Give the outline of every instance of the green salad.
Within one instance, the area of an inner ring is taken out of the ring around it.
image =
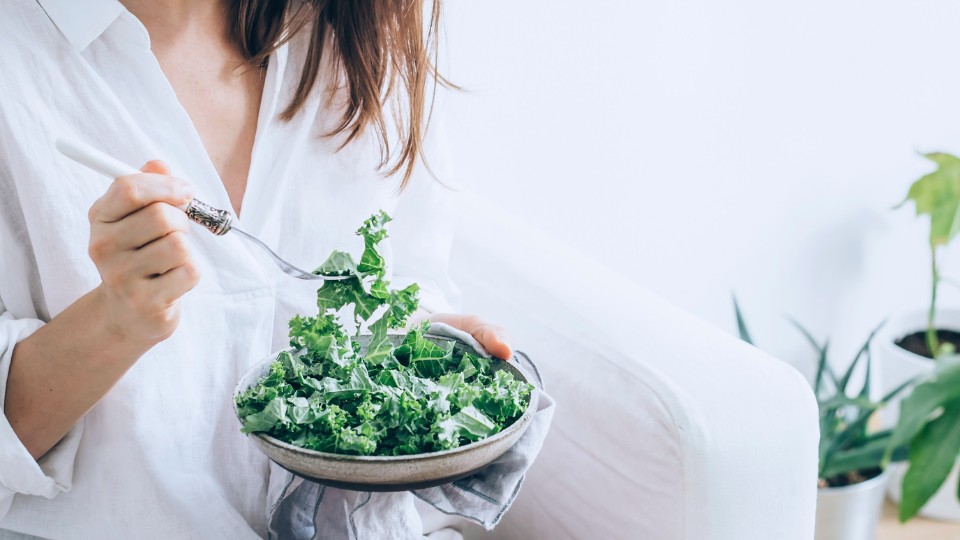
[[[387,235],[385,225],[391,218],[382,211],[368,219],[357,232],[365,242],[359,263],[348,253],[336,251],[315,271],[319,275],[350,276],[346,280],[325,282],[318,292],[319,315],[312,317],[295,316],[290,322],[290,343],[295,352],[282,352],[259,383],[236,398],[244,433],[261,432],[291,444],[312,450],[355,455],[406,455],[450,449],[493,435],[511,424],[524,413],[532,387],[504,370],[495,370],[489,360],[454,347],[454,342],[436,342],[424,337],[429,323],[414,326],[401,340],[387,331],[404,328],[418,304],[418,285],[393,290],[385,279],[385,262],[378,245]],[[360,328],[368,329],[368,346],[360,348]]]

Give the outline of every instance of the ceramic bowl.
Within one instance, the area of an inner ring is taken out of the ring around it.
[[[292,445],[262,433],[250,434],[256,446],[270,459],[293,474],[324,485],[359,491],[404,491],[446,484],[468,476],[494,461],[514,445],[529,426],[538,406],[538,392],[535,388],[528,398],[528,404],[524,414],[512,424],[493,436],[450,450],[402,456],[354,456],[315,451]],[[278,354],[273,354],[250,368],[239,381],[234,393],[234,398],[255,385],[267,373]],[[494,370],[506,370],[521,380],[533,384],[531,377],[519,367],[516,360],[508,362],[493,360]],[[453,341],[447,338],[427,335],[435,342]],[[364,351],[369,339],[361,335],[360,342]],[[398,344],[403,336],[389,336]],[[454,342],[457,348],[465,347],[460,342]],[[238,412],[234,399],[234,411]]]

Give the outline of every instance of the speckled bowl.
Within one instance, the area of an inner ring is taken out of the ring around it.
[[[445,484],[468,476],[494,461],[514,445],[528,427],[537,409],[539,392],[535,389],[528,398],[528,405],[523,415],[512,424],[491,437],[450,450],[403,456],[353,456],[314,451],[298,447],[261,433],[251,434],[253,442],[268,458],[294,474],[315,482],[334,487],[360,491],[406,491]],[[273,354],[255,365],[241,378],[235,390],[234,397],[255,385],[269,370],[277,355]],[[516,361],[507,362],[494,360],[494,369],[510,371],[517,378],[533,384],[531,377],[517,365]],[[447,337],[427,336],[434,341],[451,341]],[[361,336],[360,341],[364,351],[369,340]],[[402,336],[391,336],[396,345],[402,340]],[[455,341],[455,347],[464,347],[461,343]],[[235,399],[234,410],[238,413]]]

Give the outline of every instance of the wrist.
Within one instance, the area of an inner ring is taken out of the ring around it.
[[[101,284],[85,296],[81,301],[87,301],[89,306],[91,320],[95,322],[92,333],[103,346],[105,361],[112,363],[112,359],[120,359],[132,362],[156,344],[156,342],[138,335],[132,330],[129,317],[125,318],[117,307],[117,302],[111,298],[111,292]]]

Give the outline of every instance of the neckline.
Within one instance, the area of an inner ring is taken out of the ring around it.
[[[261,177],[266,172],[260,163],[265,160],[262,156],[269,148],[268,134],[277,105],[288,54],[288,44],[284,43],[270,55],[262,93],[247,175],[247,181],[241,201],[242,217],[234,215],[234,225],[259,237],[267,216],[262,215],[266,202],[260,194],[266,179]],[[192,119],[182,104],[152,50],[145,50],[146,55],[153,61],[151,67],[171,102],[166,106],[171,106],[175,112],[175,118],[171,118],[169,122],[179,124],[184,138],[179,142],[186,158],[194,162],[195,172],[200,174],[200,178],[186,177],[199,190],[198,197],[219,208],[228,209],[234,214],[229,195],[223,182],[207,151]],[[253,264],[247,264],[263,281],[271,286],[279,273],[267,259],[247,242],[235,235],[223,239],[239,244],[240,254]],[[146,28],[138,18],[127,12],[132,20],[146,34]]]
[[[187,138],[184,145],[190,156],[203,171],[203,177],[215,181],[202,183],[215,192],[208,194],[218,207],[230,210],[238,224],[251,220],[261,222],[256,217],[261,206],[260,185],[264,182],[261,163],[267,144],[265,140],[278,103],[281,86],[282,75],[286,65],[288,53],[288,44],[284,43],[273,52],[269,57],[261,96],[246,182],[240,205],[243,218],[235,212],[225,185],[210,156],[191,116],[180,101],[173,87],[152,50],[147,51],[165,87],[166,94],[172,96]],[[144,32],[148,33],[140,20],[127,11],[130,16]],[[199,183],[202,179],[186,178],[193,183]]]
[[[264,155],[268,131],[276,114],[280,97],[282,75],[287,61],[288,43],[281,46],[269,57],[261,97],[257,121],[247,174],[247,180],[241,200],[241,210],[245,216],[257,216],[257,212],[250,212],[251,205],[257,210],[262,210],[263,198],[261,191],[266,181],[267,170],[263,170]],[[225,194],[226,188],[218,174],[216,175]],[[204,148],[204,152],[212,168],[212,161]]]

